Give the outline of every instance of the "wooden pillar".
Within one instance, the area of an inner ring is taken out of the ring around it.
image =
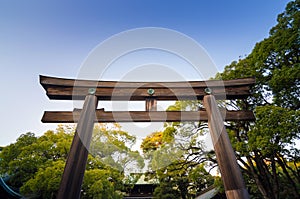
[[[146,98],[146,105],[145,107],[146,111],[157,111],[157,100],[154,98]]]
[[[225,128],[223,119],[219,110],[214,96],[212,95],[205,95],[203,101],[203,103],[206,109],[208,116],[208,124],[213,143],[216,156],[220,170],[222,178],[223,183],[225,188],[226,195],[228,199],[249,199],[249,196],[245,186],[243,178],[232,147],[227,133]]]
[[[57,199],[79,199],[80,197],[82,183],[87,161],[88,154],[88,150],[90,145],[94,124],[95,116],[95,109],[96,111],[98,101],[96,96],[91,94],[86,96],[82,111],[79,119],[73,140],[67,160],[58,193]]]

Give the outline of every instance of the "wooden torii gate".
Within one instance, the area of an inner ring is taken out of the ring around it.
[[[40,83],[46,91],[47,96],[51,99],[58,100],[84,100],[84,104],[82,109],[75,109],[72,111],[45,111],[42,120],[45,123],[77,123],[77,126],[62,178],[57,198],[60,199],[70,199],[79,198],[88,155],[88,150],[90,145],[94,122],[166,122],[189,121],[207,121],[210,131],[227,198],[230,199],[248,199],[249,195],[245,187],[244,181],[224,125],[224,121],[243,121],[256,120],[252,111],[232,111],[220,110],[217,106],[216,99],[243,99],[250,95],[250,87],[255,84],[255,78],[250,78],[222,81],[215,80],[203,81],[175,82],[133,82],[99,81],[67,79],[43,76],[40,76]],[[157,100],[202,100],[205,110],[193,111],[157,111]],[[141,101],[145,101],[145,111],[106,111],[103,109],[97,109],[98,100]]]

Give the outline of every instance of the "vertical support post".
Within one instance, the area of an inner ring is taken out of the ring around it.
[[[157,111],[157,100],[153,98],[146,98],[146,108],[145,106],[146,110],[147,111]]]
[[[224,124],[224,122],[218,107],[214,95],[205,95],[203,101],[203,103],[206,109],[208,116],[208,124],[214,147],[218,164],[221,174],[223,183],[225,188],[226,196],[229,199],[249,199],[249,196],[245,186],[243,178],[232,147],[227,133]]]
[[[86,96],[82,111],[81,112],[73,140],[64,170],[60,186],[58,193],[57,199],[79,199],[80,197],[82,183],[87,161],[88,154],[88,150],[90,145],[94,124],[95,118],[95,109],[96,111],[98,101],[95,95],[90,94]]]

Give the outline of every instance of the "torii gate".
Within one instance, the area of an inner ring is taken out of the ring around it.
[[[232,147],[224,125],[224,121],[243,121],[256,120],[252,111],[220,111],[217,106],[216,99],[243,99],[250,95],[250,87],[255,84],[255,78],[249,78],[221,81],[216,80],[202,81],[176,82],[133,82],[99,81],[67,79],[43,76],[40,76],[40,83],[46,91],[47,96],[51,99],[68,100],[84,100],[83,110],[76,109],[73,111],[45,111],[42,120],[45,123],[71,123],[78,122],[77,126],[62,178],[57,199],[75,199],[80,197],[81,187],[85,170],[87,159],[93,128],[95,122],[165,122],[188,121],[208,121],[208,123],[217,159],[226,193],[227,199],[248,199],[249,197],[247,190]],[[193,111],[157,111],[157,100],[202,100],[205,110]],[[145,111],[112,111],[108,112],[103,109],[97,109],[98,100],[116,100],[120,101],[137,100],[145,101]]]

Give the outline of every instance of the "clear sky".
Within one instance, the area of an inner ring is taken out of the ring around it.
[[[0,146],[4,146],[14,141],[21,134],[30,131],[40,135],[48,129],[53,129],[56,125],[42,124],[40,121],[44,110],[72,110],[73,104],[61,101],[57,102],[48,100],[38,80],[40,74],[61,77],[76,77],[82,63],[90,52],[101,42],[113,35],[129,29],[145,27],[160,27],[172,29],[185,34],[195,40],[204,47],[214,61],[219,71],[233,61],[250,53],[255,44],[268,36],[270,28],[276,24],[277,15],[283,11],[288,0],[229,0],[225,1],[203,0],[178,1],[174,0],[145,0],[73,1],[50,0],[46,1],[29,0],[23,1],[9,0],[0,0],[0,59],[1,79],[0,90],[1,94],[0,105],[1,114],[0,119],[1,128],[0,133]]]

